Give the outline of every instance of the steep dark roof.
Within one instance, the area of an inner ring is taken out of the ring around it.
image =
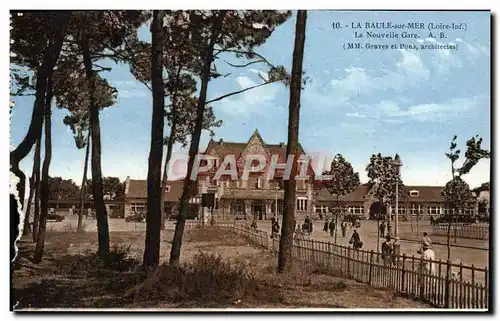
[[[407,196],[407,202],[445,202],[444,197],[440,194],[445,187],[439,186],[406,186],[406,189],[409,194],[411,190],[415,190],[419,192],[419,196]]]
[[[222,161],[227,155],[235,155],[236,162],[240,158],[249,142],[242,143],[240,142],[228,142],[221,140],[217,142],[212,139],[209,142],[205,151],[205,154],[211,150],[215,150],[215,151]],[[265,150],[271,155],[278,155],[278,163],[286,163],[287,159],[287,145],[283,143],[281,144],[266,144],[262,138],[257,130],[255,130],[251,137],[256,136],[261,142]],[[298,145],[300,154],[306,154],[300,142]],[[312,168],[311,164],[309,164],[308,173],[310,175],[314,175],[314,171]],[[279,178],[281,174],[279,169],[276,173],[275,177]]]
[[[440,186],[405,186],[407,194],[405,198],[401,201],[410,203],[415,202],[441,203],[445,201],[441,193],[444,187]],[[357,187],[354,192],[345,196],[340,196],[339,200],[343,201],[352,202],[361,202],[365,200],[364,198],[369,192],[373,185],[371,184],[364,184]],[[316,198],[317,201],[321,201],[328,202],[336,200],[336,196],[331,194],[325,189],[320,189]],[[409,192],[414,190],[419,191],[418,196],[409,196]]]
[[[127,198],[147,198],[147,180],[132,180],[131,178],[127,196]],[[174,181],[168,181],[167,186],[170,186],[170,191],[166,192],[166,196],[165,201],[178,201],[182,195],[183,185],[183,180],[178,180]],[[197,185],[196,183],[193,185]]]
[[[356,188],[353,192],[345,196],[339,196],[339,201],[354,202],[364,202],[364,197],[370,190],[373,184],[362,184]],[[336,201],[336,196],[331,194],[325,189],[320,189],[316,198],[317,201],[323,201],[327,202]]]

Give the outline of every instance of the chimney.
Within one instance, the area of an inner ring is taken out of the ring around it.
[[[284,142],[280,142],[279,145],[281,148],[284,147]]]
[[[223,140],[222,137],[219,141],[219,145],[223,145]]]

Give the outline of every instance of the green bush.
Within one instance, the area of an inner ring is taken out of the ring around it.
[[[188,300],[221,301],[237,299],[253,293],[258,290],[258,283],[246,267],[242,264],[233,263],[224,259],[219,255],[207,254],[199,252],[189,263],[179,267],[175,267],[168,264],[164,264],[160,266],[134,291],[134,295],[140,299],[149,298],[165,299],[176,302]]]

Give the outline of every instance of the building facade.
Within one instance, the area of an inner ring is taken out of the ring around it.
[[[209,172],[202,172],[198,174],[196,184],[197,188],[195,196],[191,197],[188,212],[188,218],[202,217],[202,211],[206,211],[205,218],[212,212],[201,207],[201,198],[203,193],[215,193],[215,206],[212,213],[217,217],[227,219],[238,218],[247,218],[268,219],[277,213],[281,213],[283,209],[283,181],[284,169],[277,169],[273,179],[267,179],[267,173],[273,155],[277,155],[277,164],[283,164],[287,163],[286,148],[285,143],[273,144],[266,144],[256,129],[247,142],[224,142],[222,139],[216,142],[212,138],[203,154],[209,157],[215,161],[215,166]],[[126,216],[146,211],[147,201],[147,182],[143,180],[133,180],[127,177],[126,181],[124,210]],[[311,176],[309,180],[297,181],[296,194],[296,217],[302,217],[313,214],[314,198],[312,190],[312,180],[315,172],[308,165],[307,174]],[[165,197],[165,211],[167,216],[175,215],[182,192],[183,180],[168,182]],[[261,171],[249,173],[248,180],[242,177],[244,165],[248,155],[262,155],[266,160],[266,165]],[[223,175],[215,180],[215,175],[218,167],[228,155],[234,155],[237,167],[238,179],[234,180],[230,175]],[[301,156],[305,154],[301,146],[299,146]],[[297,160],[299,167],[302,160]]]
[[[190,197],[187,218],[207,217],[212,213],[218,218],[229,219],[248,218],[267,219],[283,212],[284,184],[284,169],[276,169],[273,179],[268,179],[268,172],[273,154],[279,164],[287,163],[286,147],[285,143],[267,144],[256,129],[247,142],[225,142],[222,138],[218,141],[211,139],[203,155],[213,161],[213,167],[207,171],[200,171],[197,175],[196,188]],[[399,200],[398,208],[399,216],[404,218],[411,216],[437,216],[448,213],[442,193],[443,186],[405,186],[405,196]],[[313,181],[315,173],[309,163],[306,170],[309,179],[296,181],[296,197],[295,216],[299,219],[309,215],[313,218],[321,218],[330,213],[336,202],[337,198],[325,189],[314,190]],[[372,217],[379,202],[373,195],[375,185],[371,183],[359,185],[351,194],[339,197],[340,203],[348,209],[348,213],[366,218]],[[147,180],[133,180],[126,178],[124,212],[125,216],[146,212],[147,202]],[[183,180],[169,181],[165,193],[165,212],[167,216],[176,216],[183,186]],[[243,178],[244,165],[249,155],[260,155],[267,163],[261,171],[249,173],[248,179]],[[216,176],[217,170],[224,164],[224,160],[232,154],[237,168],[237,179],[228,174]],[[213,193],[215,197],[215,205],[212,211],[201,206],[201,198],[204,193]],[[477,206],[468,210],[468,214],[477,214],[478,210]],[[199,167],[206,167],[208,160],[202,159]],[[300,169],[302,160],[294,159]],[[396,210],[394,205],[388,212],[395,214]],[[305,155],[303,148],[299,145],[300,155]]]
[[[124,211],[125,217],[141,213],[147,213],[147,180],[134,180],[127,177],[126,182],[125,192]],[[165,197],[164,210],[168,218],[169,217],[175,217],[178,212],[179,201],[182,195],[183,182],[181,179],[176,181],[169,181],[165,189]],[[201,209],[201,196],[196,195],[190,198],[188,208],[186,215],[186,219],[192,219],[198,217]]]
[[[441,193],[445,187],[442,186],[405,186],[405,196],[400,199],[398,203],[398,214],[400,217],[421,216],[438,216],[448,213],[448,208],[446,207],[445,200]],[[373,217],[378,200],[373,196],[374,184],[367,183],[359,186],[351,193],[345,196],[339,196],[339,202],[348,208],[348,213],[363,216],[367,219]],[[315,211],[319,216],[329,212],[336,203],[336,196],[331,194],[326,190],[322,189],[316,193],[316,204]],[[474,215],[478,214],[478,207],[467,209],[465,214]],[[385,211],[396,214],[395,203],[391,208]]]
[[[284,193],[283,189],[284,185],[284,169],[276,169],[274,177],[269,180],[267,175],[270,168],[273,155],[277,158],[277,164],[285,164],[287,160],[286,151],[287,147],[284,143],[274,144],[267,144],[256,129],[247,142],[226,142],[221,139],[217,141],[211,139],[204,154],[213,158],[216,166],[209,172],[198,174],[198,188],[201,193],[211,192],[215,193],[216,207],[214,212],[218,217],[229,218],[234,217],[238,218],[253,217],[260,219],[268,219],[278,213],[282,213]],[[295,213],[297,217],[304,217],[312,213],[313,206],[312,180],[315,173],[308,164],[306,172],[310,179],[297,181]],[[228,155],[234,155],[237,167],[238,179],[234,181],[230,175],[223,175],[215,179],[216,170]],[[259,155],[266,159],[266,165],[261,171],[249,173],[248,179],[243,178],[243,170],[248,155]],[[299,143],[300,155],[306,155]],[[302,161],[296,158],[299,168]]]

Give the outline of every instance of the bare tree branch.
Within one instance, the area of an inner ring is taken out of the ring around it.
[[[205,103],[207,104],[215,102],[231,96],[239,94],[255,88],[256,88],[273,83],[281,80],[278,79],[276,80],[270,81],[257,85],[252,86],[241,90],[226,94],[208,101]]]
[[[253,64],[258,63],[265,62],[262,60],[255,60],[257,61],[253,61],[246,64],[241,65],[235,64],[233,64],[227,61],[224,61],[224,62],[233,67],[239,67],[237,68],[246,67]]]

